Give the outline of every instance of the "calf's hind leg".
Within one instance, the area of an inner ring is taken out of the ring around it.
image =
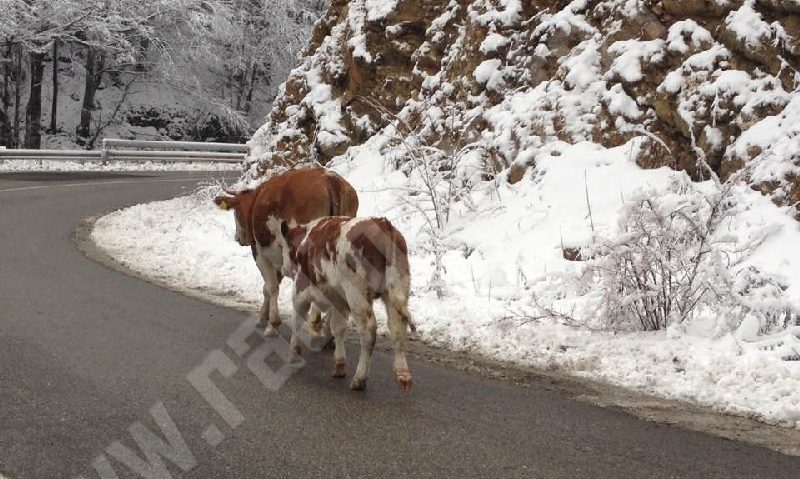
[[[369,369],[376,339],[377,327],[377,322],[371,307],[369,309],[352,314],[359,330],[361,348],[358,365],[354,376],[351,382],[350,388],[354,390],[364,390],[369,373]]]
[[[301,355],[301,343],[300,334],[306,320],[311,305],[309,301],[301,295],[296,294],[293,298],[293,307],[294,311],[293,324],[293,331],[290,342],[291,349],[296,356]]]
[[[321,336],[323,333],[323,321],[322,314],[315,304],[312,304],[309,313],[309,330],[312,335],[317,336]]]
[[[406,359],[406,349],[407,323],[406,318],[408,313],[406,309],[402,308],[403,312],[387,303],[386,306],[388,326],[392,337],[395,352],[394,365],[394,371],[397,385],[400,390],[404,392],[410,391],[412,384],[412,377]]]
[[[329,311],[329,320],[332,333],[334,337],[335,346],[334,355],[334,366],[332,374],[333,377],[341,378],[346,376],[346,354],[345,341],[347,325],[347,313],[338,311],[334,308]]]

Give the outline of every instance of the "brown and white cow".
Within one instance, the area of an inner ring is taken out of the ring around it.
[[[335,345],[333,377],[344,377],[346,373],[345,333],[348,317],[352,316],[359,330],[361,351],[357,368],[350,385],[351,389],[361,390],[365,389],[376,338],[377,325],[373,310],[373,300],[381,298],[385,306],[395,351],[394,370],[397,385],[403,391],[411,390],[412,378],[406,361],[405,348],[407,329],[416,330],[407,309],[410,289],[410,275],[406,242],[401,233],[385,218],[356,218],[336,216],[322,218],[307,225],[298,225],[276,218],[268,220],[268,229],[280,239],[276,242],[283,255],[283,274],[294,276],[293,303],[294,307],[295,333],[292,338],[292,346],[299,355],[300,350],[299,331],[312,305],[328,314]]]
[[[274,247],[275,237],[266,227],[267,218],[279,218],[283,220],[302,224],[310,222],[321,217],[334,215],[355,216],[358,208],[358,197],[352,186],[341,176],[324,168],[314,167],[305,167],[288,171],[272,177],[253,190],[247,190],[225,196],[217,196],[214,201],[221,208],[226,210],[233,209],[236,223],[236,239],[241,246],[249,246],[264,281],[263,293],[264,299],[259,323],[266,326],[265,335],[276,336],[281,322],[277,304],[283,257]],[[312,326],[319,329],[318,314],[312,312]]]

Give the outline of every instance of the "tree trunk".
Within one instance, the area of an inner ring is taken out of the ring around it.
[[[6,113],[4,109],[0,109],[0,146],[4,146],[9,148],[13,148],[12,137],[12,130]]]
[[[30,91],[26,111],[25,147],[31,149],[41,149],[41,90],[44,72],[44,53],[38,52],[29,52],[30,70]]]
[[[50,117],[50,126],[49,131],[51,134],[55,134],[57,130],[58,95],[59,93],[58,70],[58,57],[59,53],[58,44],[58,40],[55,39],[53,45],[52,86],[53,90]]]
[[[84,95],[80,121],[76,131],[79,141],[85,142],[90,138],[92,117],[95,106],[95,98],[102,76],[102,65],[103,61],[102,56],[95,48],[89,47],[87,51],[86,62],[85,66],[86,70]]]
[[[9,43],[3,57],[3,79],[2,102],[2,108],[6,115],[10,104],[10,93],[9,89],[11,78],[10,66],[13,61],[12,58],[12,52],[11,43]]]
[[[246,71],[240,71],[236,77],[237,83],[236,88],[235,111],[241,111],[243,100],[245,87],[245,83],[248,76]]]
[[[148,49],[150,44],[150,39],[146,36],[141,38],[140,43],[140,47],[139,51],[137,55],[137,62],[135,66],[136,71],[143,72],[147,70],[147,67],[145,63],[146,58]]]
[[[2,108],[0,108],[0,146],[5,146],[9,148],[13,147],[12,134],[11,126],[9,121],[8,114],[10,103],[10,90],[12,54],[12,45],[9,41],[4,55],[3,70]]]
[[[18,46],[16,54],[15,70],[15,104],[13,130],[13,146],[15,147],[19,145],[20,129],[20,112],[21,94],[22,72],[22,47]]]
[[[244,110],[245,114],[249,114],[251,110],[252,106],[252,102],[255,86],[257,79],[257,68],[254,64],[251,72],[245,104]]]

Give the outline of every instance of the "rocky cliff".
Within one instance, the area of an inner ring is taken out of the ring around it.
[[[485,176],[517,181],[533,165],[536,152],[549,141],[594,142],[606,147],[620,146],[636,136],[648,138],[643,147],[631,152],[642,168],[668,167],[687,171],[695,178],[708,178],[709,168],[723,179],[742,168],[752,184],[785,205],[800,202],[800,0],[584,0],[562,1],[509,0],[334,0],[314,31],[310,43],[281,90],[268,120],[252,139],[252,160],[262,172],[274,164],[324,163],[380,132],[413,138],[451,155],[469,144],[479,151]]]

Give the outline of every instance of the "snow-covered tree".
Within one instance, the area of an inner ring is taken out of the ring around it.
[[[233,129],[250,130],[251,120],[259,124],[266,113],[266,108],[256,109],[255,104],[268,106],[277,91],[277,86],[294,64],[295,56],[305,43],[311,26],[325,6],[325,2],[302,0],[211,0],[200,2],[189,9],[184,28],[175,31],[176,37],[170,40],[169,62],[165,67],[170,83],[191,94],[202,107],[214,112]]]
[[[0,144],[10,146],[19,145],[23,123],[26,147],[37,148],[41,145],[42,85],[47,83],[44,67],[52,61],[52,91],[49,132],[56,133],[60,90],[59,57],[71,57],[83,79],[82,91],[72,91],[70,96],[82,102],[80,117],[74,122],[77,141],[88,148],[92,147],[105,128],[119,119],[128,105],[127,99],[136,81],[148,88],[162,88],[166,84],[187,113],[208,119],[219,128],[228,130],[226,137],[245,136],[261,121],[281,79],[293,65],[295,54],[305,42],[311,25],[325,6],[324,0],[154,0],[143,2],[120,0],[0,0]],[[96,93],[106,85],[120,91],[104,97],[102,106]]]
[[[85,83],[80,122],[76,130],[77,137],[89,147],[93,146],[102,129],[102,123],[93,116],[96,108],[96,93],[106,74],[127,75],[123,91],[122,102],[130,85],[136,78],[149,71],[147,57],[163,47],[161,35],[182,11],[194,2],[181,0],[159,0],[144,2],[131,2],[124,0],[93,0],[92,13],[87,19],[85,29],[79,33],[79,43],[85,47]]]

